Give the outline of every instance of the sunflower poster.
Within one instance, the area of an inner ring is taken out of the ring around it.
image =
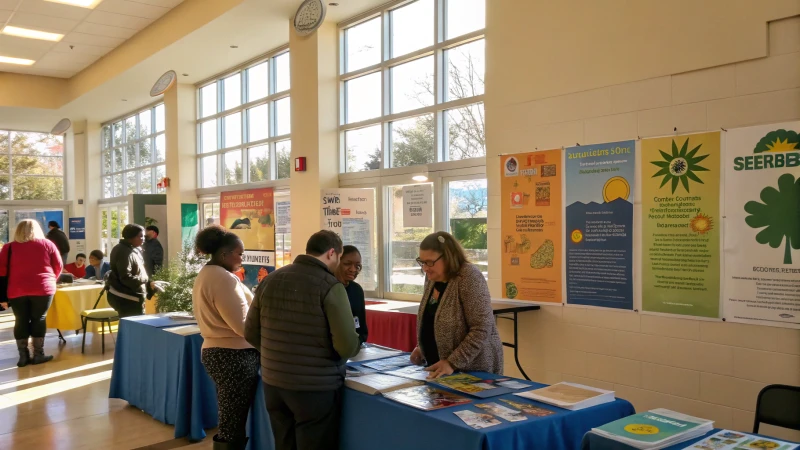
[[[240,237],[244,243],[245,253],[243,257],[243,265],[236,274],[246,286],[253,288],[271,271],[275,269],[275,228],[274,193],[272,188],[264,188],[220,193],[220,220],[222,226],[229,229]]]
[[[641,148],[642,222],[642,311],[719,318],[720,289],[720,132],[712,132],[642,140]]]
[[[545,151],[501,156],[501,200],[502,268],[502,280],[504,288],[504,298],[557,303],[562,303],[562,176],[562,151],[558,149]]]
[[[635,163],[635,141],[626,141],[567,148],[565,154],[566,216],[566,261],[567,303],[633,310],[633,218]]]
[[[724,251],[725,265],[723,314],[726,320],[796,328],[800,328],[800,238],[800,133],[800,121],[782,124],[733,129],[728,132],[724,156],[725,176],[725,240]]]

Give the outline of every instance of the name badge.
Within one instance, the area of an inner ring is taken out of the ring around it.
[[[353,317],[355,326],[356,329],[360,328],[360,325],[359,318],[356,316]]]

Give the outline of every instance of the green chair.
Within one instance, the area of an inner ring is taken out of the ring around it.
[[[101,291],[93,308],[89,310],[82,311],[81,315],[83,336],[82,343],[82,355],[85,351],[85,342],[87,327],[89,322],[101,322],[101,332],[107,324],[109,334],[111,335],[115,343],[115,340],[111,331],[111,322],[119,321],[119,314],[112,308],[106,308],[96,309],[103,295],[107,292],[107,288],[105,288]],[[105,349],[105,335],[103,332],[102,337],[102,352],[104,355]]]

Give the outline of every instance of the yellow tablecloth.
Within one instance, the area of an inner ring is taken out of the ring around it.
[[[78,330],[82,329],[82,324],[80,315],[82,311],[92,309],[103,287],[102,285],[95,284],[58,288],[50,308],[47,313],[46,322],[47,328],[51,329],[56,328],[63,331],[70,330]],[[96,308],[109,308],[105,294]]]

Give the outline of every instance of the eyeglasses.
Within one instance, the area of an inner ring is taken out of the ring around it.
[[[443,258],[444,255],[442,253],[436,260],[432,261],[424,261],[420,258],[416,258],[416,262],[422,267],[426,266],[429,267],[434,267],[434,266],[439,260]]]

